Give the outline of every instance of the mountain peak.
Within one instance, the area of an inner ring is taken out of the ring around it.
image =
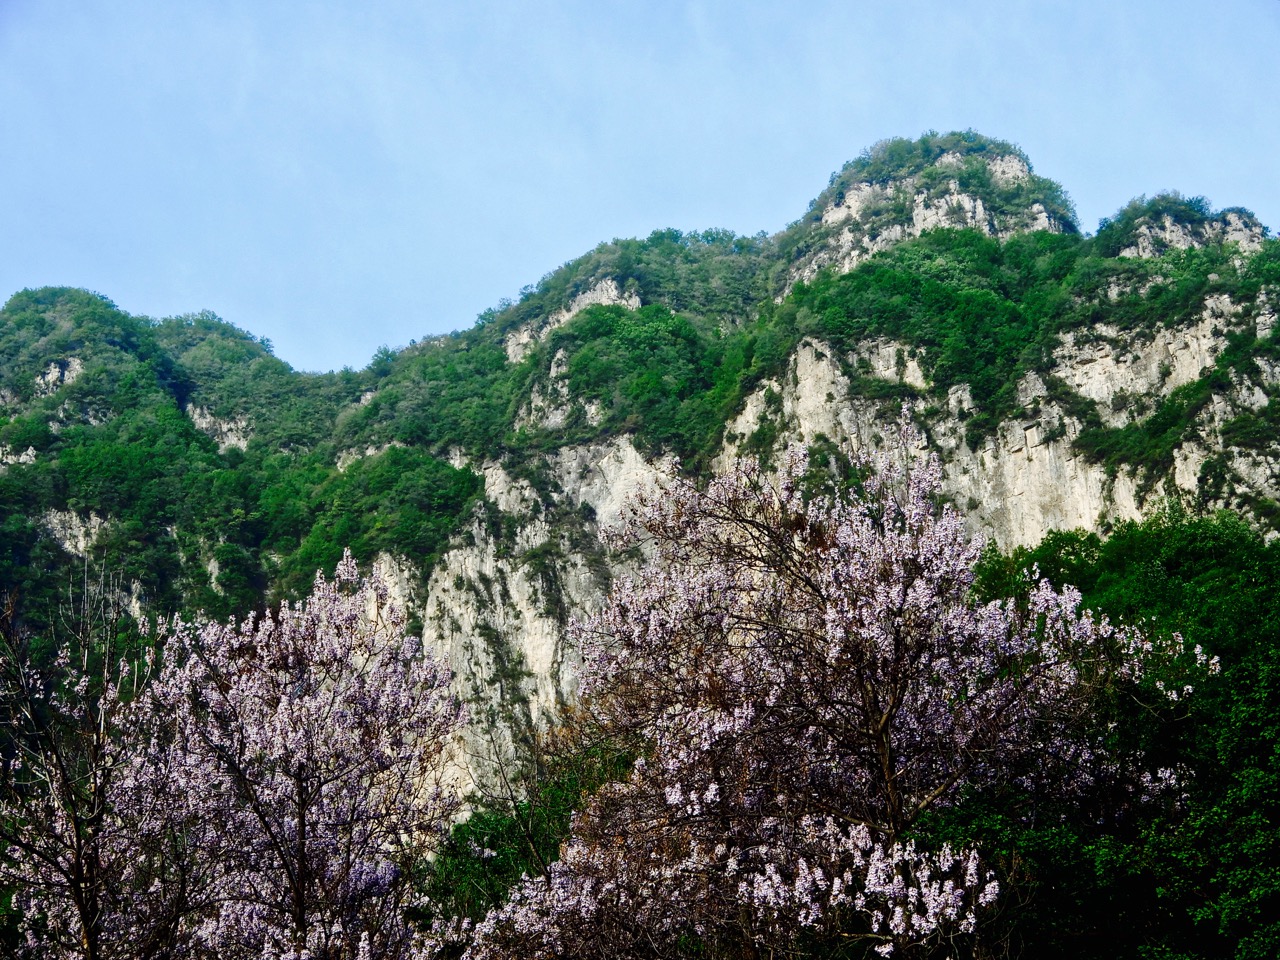
[[[809,280],[825,267],[844,273],[883,249],[937,227],[971,228],[1001,238],[1017,233],[1041,230],[1060,233],[1079,233],[1072,203],[1060,184],[1035,174],[1027,156],[1014,144],[966,131],[940,135],[932,131],[915,140],[897,138],[878,142],[832,176],[829,185],[813,202],[807,215],[785,233],[783,242],[797,251],[787,285]]]
[[[1096,239],[1100,252],[1108,256],[1145,259],[1158,257],[1171,250],[1199,248],[1214,243],[1235,243],[1244,254],[1259,250],[1268,231],[1252,212],[1238,206],[1214,212],[1204,196],[1186,197],[1173,190],[1148,198],[1143,196],[1134,199],[1113,217],[1102,221]]]

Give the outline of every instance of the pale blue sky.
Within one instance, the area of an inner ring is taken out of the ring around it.
[[[1170,188],[1207,196],[1215,206],[1244,205],[1280,228],[1279,0],[1082,0],[1074,3],[932,0],[737,2],[497,2],[274,2],[270,0],[0,0],[0,299],[25,286],[64,284],[94,288],[131,312],[162,316],[205,309],[273,341],[278,355],[303,370],[365,365],[376,348],[471,325],[477,313],[603,240],[669,227],[774,232],[801,215],[835,169],[879,138],[969,127],[1022,145],[1039,172],[1065,184],[1088,231],[1134,196]]]

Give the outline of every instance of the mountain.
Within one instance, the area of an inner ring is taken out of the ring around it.
[[[484,313],[472,329],[380,352],[366,370],[317,375],[294,372],[261,340],[207,313],[159,320],[126,315],[100,295],[61,287],[18,292],[0,312],[0,582],[17,623],[39,631],[86,560],[120,573],[138,614],[188,611],[222,617],[305,592],[317,568],[332,569],[345,546],[389,576],[429,643],[448,654],[472,708],[477,752],[505,754],[514,738],[575,696],[579,653],[563,640],[568,618],[596,606],[629,558],[608,552],[597,534],[620,517],[628,496],[674,469],[702,475],[736,455],[770,456],[797,442],[828,463],[890,441],[904,406],[943,460],[945,489],[978,533],[1004,548],[1037,543],[1051,529],[1104,530],[1173,499],[1192,511],[1241,510],[1266,531],[1280,530],[1280,344],[1275,335],[1280,246],[1248,211],[1172,194],[1136,200],[1086,237],[1061,186],[1038,176],[1016,146],[969,132],[881,142],[843,167],[800,219],[773,236],[669,231],[605,243],[526,288],[519,301]]]

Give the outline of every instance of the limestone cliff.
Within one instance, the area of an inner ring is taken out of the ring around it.
[[[1210,293],[1184,322],[1129,329],[1108,322],[1061,333],[1041,370],[1025,372],[1016,383],[1017,410],[977,439],[968,429],[976,404],[967,383],[941,389],[931,380],[929,352],[889,337],[871,337],[844,352],[814,335],[799,340],[780,374],[755,384],[727,423],[713,469],[723,469],[759,436],[775,437],[774,448],[792,444],[853,455],[891,442],[904,405],[943,464],[945,493],[967,516],[974,534],[1006,548],[1037,543],[1051,529],[1105,530],[1175,499],[1192,509],[1237,508],[1280,502],[1280,450],[1233,443],[1230,425],[1263,409],[1280,390],[1280,363],[1263,353],[1213,379],[1232,343],[1270,338],[1276,318],[1267,296],[1248,304]],[[548,722],[575,695],[580,654],[565,637],[567,620],[597,608],[621,562],[599,546],[598,532],[619,519],[630,494],[659,482],[673,465],[641,454],[632,435],[585,443],[566,443],[530,457],[475,463],[485,480],[485,502],[430,577],[421,606],[426,637],[453,662],[478,722],[469,740],[473,769],[483,778],[487,759],[514,757],[521,732]],[[1088,431],[1120,431],[1143,422],[1160,403],[1205,383],[1210,394],[1164,464],[1117,466],[1081,444]],[[584,401],[566,386],[563,354],[554,354],[545,379],[532,381],[518,416],[553,437],[566,423],[565,410]]]
[[[796,282],[811,280],[822,268],[845,273],[879,252],[936,227],[971,228],[1002,239],[1018,232],[1040,231],[1059,232],[1077,230],[1068,208],[1056,202],[1049,182],[1033,175],[1029,162],[1010,145],[993,145],[989,151],[967,154],[952,148],[932,159],[927,152],[885,174],[874,149],[863,162],[851,162],[815,202],[803,254],[789,267],[784,293]]]

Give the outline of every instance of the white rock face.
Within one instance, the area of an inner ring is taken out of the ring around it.
[[[343,472],[352,464],[358,460],[379,455],[392,448],[404,448],[405,444],[399,441],[393,441],[380,445],[368,445],[362,449],[350,449],[339,452],[336,461],[336,465],[339,471]]]
[[[889,184],[853,183],[846,187],[842,197],[822,210],[821,221],[826,226],[845,225],[826,240],[821,247],[798,262],[790,272],[783,296],[797,282],[809,282],[825,267],[844,274],[878,252],[936,227],[970,227],[1002,239],[1020,231],[1037,230],[1060,232],[1063,228],[1040,203],[1034,203],[1026,215],[1006,220],[992,214],[981,199],[961,190],[958,181],[951,180],[946,190],[934,198],[918,186],[918,178],[910,177]],[[1031,172],[1024,160],[1011,154],[986,160],[993,180],[999,185],[1007,186],[1027,179]],[[910,221],[876,225],[873,218],[900,192],[911,198]],[[962,166],[965,161],[958,153],[947,153],[936,161],[934,166],[946,169]]]
[[[782,380],[767,380],[748,396],[741,411],[726,425],[724,449],[714,466],[723,472],[740,453],[743,444],[765,421],[772,420],[784,429],[789,440],[806,446],[822,435],[832,440],[849,442],[851,438],[859,438],[862,447],[870,437],[862,434],[867,422],[860,416],[863,412],[847,402],[849,380],[829,347],[807,337],[799,345]]]
[[[576,296],[566,308],[542,320],[520,327],[507,336],[504,345],[509,361],[515,364],[523,359],[536,344],[545,340],[552,331],[566,323],[582,310],[594,305],[620,305],[634,310],[641,306],[639,297],[634,294],[625,295],[614,278],[605,278],[586,291]]]
[[[139,581],[135,580],[130,582],[128,593],[123,596],[123,605],[125,610],[136,623],[143,624],[147,622],[147,616],[148,608],[146,595]]]
[[[80,376],[84,368],[83,361],[77,357],[71,357],[63,361],[57,361],[51,362],[46,370],[36,377],[34,393],[38,397],[49,396],[57,392],[62,386],[71,384]]]
[[[1225,242],[1236,243],[1242,253],[1254,253],[1261,249],[1265,234],[1260,224],[1245,219],[1239,212],[1231,211],[1221,220],[1213,221],[1209,226],[1210,235]]]
[[[1034,202],[1031,208],[1033,217],[1028,229],[1034,231],[1061,232],[1061,228],[1040,202]]]
[[[925,390],[928,384],[913,350],[904,344],[884,337],[868,340],[859,345],[854,354],[856,359],[855,366],[860,368],[865,365],[868,375],[880,379],[904,383],[918,390]]]
[[[1167,213],[1158,224],[1142,223],[1136,230],[1133,244],[1121,250],[1120,256],[1131,258],[1150,258],[1158,256],[1171,249],[1187,249],[1200,246],[1201,242],[1196,232],[1186,225],[1175,222]]]
[[[994,232],[982,199],[960,192],[959,183],[952,181],[950,189],[943,197],[932,201],[923,193],[916,195],[912,213],[912,234],[916,235],[938,227],[965,227],[976,228],[987,234]]]
[[[993,231],[982,199],[960,192],[953,180],[952,191],[933,201],[924,192],[916,193],[913,198],[910,224],[892,223],[871,233],[865,232],[860,222],[861,215],[872,200],[889,196],[888,188],[870,184],[855,184],[856,189],[846,192],[846,202],[826,208],[821,218],[825,224],[852,221],[851,225],[839,232],[813,255],[794,268],[786,287],[787,291],[797,282],[809,282],[824,268],[834,269],[836,273],[846,273],[878,252],[937,227],[972,227],[990,235]]]
[[[557,452],[551,462],[551,469],[568,502],[578,507],[589,506],[599,528],[613,527],[622,520],[627,503],[639,492],[651,493],[659,489],[673,468],[670,461],[650,462],[638,452],[628,437],[621,437],[609,442],[563,449]]]
[[[1034,413],[1004,424],[975,451],[964,443],[964,420],[973,403],[966,384],[950,388],[944,412],[930,420],[929,433],[944,462],[944,490],[967,516],[975,533],[994,538],[1002,548],[1036,544],[1051,529],[1103,530],[1118,520],[1136,519],[1166,495],[1194,501],[1205,496],[1201,475],[1211,457],[1225,458],[1229,485],[1237,494],[1280,500],[1280,463],[1254,450],[1223,449],[1222,428],[1240,414],[1263,409],[1270,401],[1268,390],[1280,386],[1280,365],[1262,358],[1257,379],[1233,373],[1229,391],[1212,395],[1187,440],[1174,450],[1174,466],[1166,478],[1123,469],[1114,474],[1071,449],[1083,426],[1049,398],[1045,382],[1035,374],[1026,375],[1016,388],[1019,402]],[[1150,411],[1150,401],[1198,379],[1215,363],[1226,344],[1226,334],[1246,323],[1239,308],[1223,296],[1208,298],[1198,320],[1184,328],[1160,329],[1142,336],[1106,327],[1095,328],[1096,341],[1069,335],[1055,352],[1055,372],[1080,394],[1095,401],[1103,418],[1118,426]],[[828,347],[808,339],[798,347],[785,378],[761,385],[728,428],[720,469],[765,416],[777,420],[784,436],[806,444],[822,434],[852,451],[871,449],[894,435],[897,405],[847,397],[848,381]],[[923,381],[901,361],[900,347],[890,342],[870,341],[851,359],[862,375],[921,386]],[[1113,402],[1124,395],[1147,401],[1143,410]],[[929,402],[923,398],[911,402],[918,416]]]
[[[74,512],[66,511],[48,510],[44,515],[44,523],[51,536],[68,554],[82,559],[88,556],[105,524],[105,520],[91,511],[86,518]]]
[[[28,446],[25,451],[18,451],[6,444],[0,444],[0,470],[11,465],[24,465],[34,463],[37,455],[33,447]]]
[[[764,419],[773,419],[783,428],[788,441],[807,445],[824,436],[853,450],[879,446],[883,437],[893,436],[896,413],[886,419],[876,415],[873,406],[849,399],[850,382],[831,347],[807,337],[799,344],[791,360],[787,375],[781,380],[767,380],[747,398],[741,411],[726,427],[724,450],[715,462],[717,470],[726,470],[733,458],[739,456],[744,441],[752,435]],[[887,338],[865,342],[851,359],[855,367],[863,366],[865,375],[922,389],[927,384],[916,359],[897,361],[909,351],[905,346]]]
[[[1007,155],[994,158],[988,162],[988,167],[994,181],[1001,185],[1009,185],[1027,180],[1030,175],[1030,170],[1026,162],[1021,158],[1015,155]]]
[[[785,441],[809,444],[824,437],[852,455],[895,443],[902,400],[876,400],[852,393],[850,375],[901,384],[913,415],[927,420],[930,446],[942,460],[944,493],[966,515],[973,533],[1006,549],[1037,544],[1052,529],[1104,530],[1118,521],[1139,518],[1165,497],[1204,497],[1202,474],[1222,464],[1235,491],[1280,500],[1280,460],[1251,450],[1222,450],[1222,428],[1242,412],[1263,408],[1280,384],[1280,363],[1261,357],[1257,375],[1238,375],[1201,410],[1193,434],[1175,450],[1168,475],[1152,477],[1124,469],[1111,471],[1072,449],[1083,425],[1050,397],[1045,377],[1028,373],[1016,386],[1022,411],[971,451],[965,440],[965,424],[976,407],[968,384],[952,386],[944,398],[931,394],[923,357],[889,338],[869,339],[848,357],[809,337],[798,345],[783,376],[760,384],[726,428],[725,445],[714,466],[723,470],[762,423],[772,423]],[[603,600],[608,577],[624,571],[619,559],[591,546],[597,530],[620,523],[636,490],[660,491],[672,465],[650,462],[626,436],[558,450],[538,459],[533,473],[516,477],[498,461],[471,465],[484,476],[487,504],[454,541],[419,597],[405,573],[393,574],[405,585],[396,589],[421,613],[427,644],[447,656],[457,673],[458,690],[472,705],[473,720],[459,764],[482,782],[494,776],[492,764],[517,758],[520,731],[539,728],[577,695],[581,653],[565,636],[567,617],[593,611]],[[1192,324],[1139,335],[1105,326],[1067,336],[1054,352],[1053,375],[1096,404],[1105,418],[1118,426],[1139,414],[1116,398],[1158,398],[1197,378],[1220,357],[1227,333],[1250,321],[1237,305],[1222,297],[1209,299]],[[529,411],[551,409],[552,386]]]
[[[546,383],[534,383],[528,400],[521,408],[515,420],[516,430],[528,428],[557,429],[564,426],[572,410],[572,406],[565,377],[568,368],[566,351],[559,349],[552,358]]]
[[[1123,473],[1111,479],[1102,464],[1091,464],[1071,450],[1071,442],[1078,435],[1079,426],[1051,404],[1042,409],[1043,419],[1008,421],[976,451],[969,450],[956,432],[947,439],[954,441],[949,454],[944,456],[944,490],[965,513],[974,532],[994,539],[1001,548],[1035,545],[1051,529],[1074,529],[1099,530],[1111,521],[1137,518],[1142,514],[1136,479]],[[1049,441],[1052,425],[1065,420],[1066,434]],[[960,425],[946,424],[954,431]]]
[[[404,558],[383,552],[376,557],[372,566],[372,574],[386,584],[390,601],[402,610],[407,611],[415,609],[417,605],[417,591],[415,587],[417,574],[411,563]]]
[[[1134,232],[1133,243],[1121,250],[1120,256],[1130,258],[1152,258],[1160,256],[1169,251],[1203,247],[1208,242],[1229,242],[1237,244],[1241,253],[1253,253],[1261,248],[1264,237],[1264,230],[1260,223],[1245,218],[1238,212],[1230,211],[1221,218],[1212,220],[1201,226],[1192,226],[1176,222],[1166,213],[1157,224],[1147,220],[1139,223]]]
[[[864,210],[873,202],[887,200],[891,193],[891,189],[883,185],[867,183],[853,183],[846,191],[842,201],[830,205],[822,212],[822,223],[827,224],[834,224],[849,220],[859,220]]]
[[[1134,479],[1121,477],[1109,479],[1103,466],[1089,463],[1071,451],[1070,443],[1078,433],[1079,425],[1057,439],[1047,440],[1051,423],[1063,417],[1052,405],[1044,410],[1044,419],[1009,422],[979,449],[971,452],[963,441],[963,422],[951,414],[933,425],[933,436],[942,448],[945,491],[967,515],[974,533],[992,537],[1003,547],[1036,544],[1049,529],[1081,527],[1094,530],[1109,520],[1140,516]],[[898,412],[892,405],[846,398],[848,382],[834,360],[817,345],[809,342],[798,349],[784,383],[765,385],[752,397],[733,427],[741,435],[752,414],[764,409],[763,392],[771,388],[781,393],[781,409],[788,439],[795,437],[807,444],[821,434],[839,443],[848,453],[867,452],[892,440],[896,433]],[[973,407],[966,388],[953,389],[948,400],[955,411]],[[1044,390],[1037,379],[1024,387],[1024,393]],[[915,401],[913,407],[923,409],[924,401]]]
[[[1071,448],[1082,426],[1048,398],[1044,381],[1032,373],[1017,386],[1020,402],[1039,407],[1036,416],[1006,422],[975,451],[965,444],[963,414],[974,407],[966,384],[949,390],[946,413],[930,422],[930,432],[943,461],[944,491],[967,516],[975,535],[994,538],[1002,548],[1038,543],[1052,529],[1100,530],[1119,520],[1139,518],[1161,492],[1160,487],[1124,470],[1112,476],[1103,464],[1092,463]],[[726,447],[716,466],[722,470],[764,417],[775,418],[786,438],[805,445],[824,435],[851,453],[873,450],[894,438],[899,412],[895,405],[848,396],[849,381],[829,347],[808,339],[798,347],[785,378],[761,384],[726,430]],[[1193,328],[1156,337],[1165,358],[1187,352],[1190,358],[1159,380],[1155,362],[1138,350],[1122,350],[1120,363],[1111,356],[1082,365],[1084,370],[1104,364],[1076,381],[1102,401],[1157,377],[1165,392],[1196,378],[1207,357],[1209,365],[1223,346],[1221,333],[1212,333],[1227,308],[1219,303]],[[1207,413],[1204,430],[1210,436],[1239,409],[1251,408],[1267,399],[1258,385],[1241,379],[1231,398],[1218,398]],[[1171,482],[1179,493],[1195,496],[1208,449],[1193,443],[1179,449]],[[862,354],[873,362],[867,375],[906,382],[896,363],[887,361],[900,349],[890,342],[865,345]],[[1278,487],[1265,468],[1253,470],[1252,488],[1269,497]],[[917,414],[925,409],[927,400],[910,401]],[[1065,350],[1082,349],[1070,343]]]
[[[548,524],[528,517],[518,536],[517,550],[510,550],[498,542],[481,517],[476,517],[460,542],[447,552],[431,575],[422,612],[425,645],[447,659],[454,671],[456,692],[469,704],[471,723],[466,737],[473,775],[484,782],[486,764],[508,760],[516,753],[515,739],[521,731],[537,728],[553,717],[558,706],[573,700],[577,692],[578,656],[566,640],[560,606],[589,610],[602,593],[588,567],[571,552],[546,552],[547,565],[538,568],[529,562],[530,551],[551,545]]]
[[[1231,375],[1232,385],[1231,398],[1238,407],[1252,411],[1259,411],[1269,403],[1270,398],[1261,385],[1246,378],[1233,370]]]
[[[104,518],[91,511],[85,518],[72,511],[46,510],[42,518],[47,532],[68,554],[82,560],[88,559],[107,522]],[[140,582],[135,580],[129,582],[127,590],[120,588],[109,594],[112,600],[138,624],[147,622],[148,599]]]
[[[1256,320],[1256,336],[1263,340],[1271,335],[1276,323],[1276,313],[1265,291],[1259,294],[1257,301],[1258,313]]]
[[[215,557],[210,556],[205,563],[205,570],[208,577],[211,589],[218,594],[223,594],[222,588],[218,583],[218,578],[220,574],[220,565]]]
[[[1276,491],[1280,489],[1280,459],[1257,451],[1233,451],[1232,469],[1242,482],[1242,486],[1247,490],[1276,499]],[[1198,479],[1199,469],[1207,457],[1208,452],[1202,448],[1196,451],[1200,457],[1188,460],[1185,476],[1179,475],[1179,486],[1183,486]],[[1178,467],[1182,470],[1183,464],[1179,463]]]
[[[249,420],[244,416],[223,420],[212,415],[207,408],[199,406],[188,406],[186,411],[197,428],[215,440],[221,453],[233,447],[244,450],[253,434]]]
[[[1239,309],[1225,297],[1212,297],[1208,301],[1199,321],[1192,326],[1180,328],[1160,328],[1145,335],[1125,334],[1112,325],[1100,324],[1086,332],[1068,332],[1054,354],[1057,365],[1053,371],[1078,393],[1096,402],[1104,422],[1118,427],[1132,419],[1132,411],[1113,404],[1119,394],[1135,397],[1160,397],[1199,378],[1205,369],[1213,366],[1225,344],[1224,331],[1238,324]]]
[[[490,462],[472,467],[484,476],[486,498],[497,513],[497,522],[481,507],[432,572],[423,598],[418,598],[407,571],[392,571],[397,597],[422,618],[426,646],[447,658],[454,669],[457,692],[470,704],[472,719],[458,763],[482,784],[492,781],[494,763],[508,762],[518,754],[517,740],[521,730],[535,729],[555,718],[559,707],[576,699],[581,652],[566,639],[567,618],[598,608],[607,586],[594,531],[618,523],[628,499],[638,491],[655,489],[669,464],[650,464],[625,437],[607,442],[565,449],[546,458],[543,466],[552,484],[550,496],[541,495],[527,479],[512,477],[500,463]],[[581,525],[588,515],[584,540],[569,535],[565,523],[553,523],[550,514],[558,513]]]
[[[561,349],[552,357],[546,382],[535,382],[531,389],[529,397],[518,410],[514,422],[515,430],[530,429],[557,430],[563,428],[576,412],[580,412],[588,425],[597,426],[604,421],[604,411],[600,401],[575,399],[570,396],[567,378],[568,369],[567,354]]]
[[[494,503],[503,513],[518,517],[535,515],[540,510],[540,499],[528,480],[512,478],[500,464],[493,462],[486,462],[477,469],[485,483],[484,491],[486,499]]]

